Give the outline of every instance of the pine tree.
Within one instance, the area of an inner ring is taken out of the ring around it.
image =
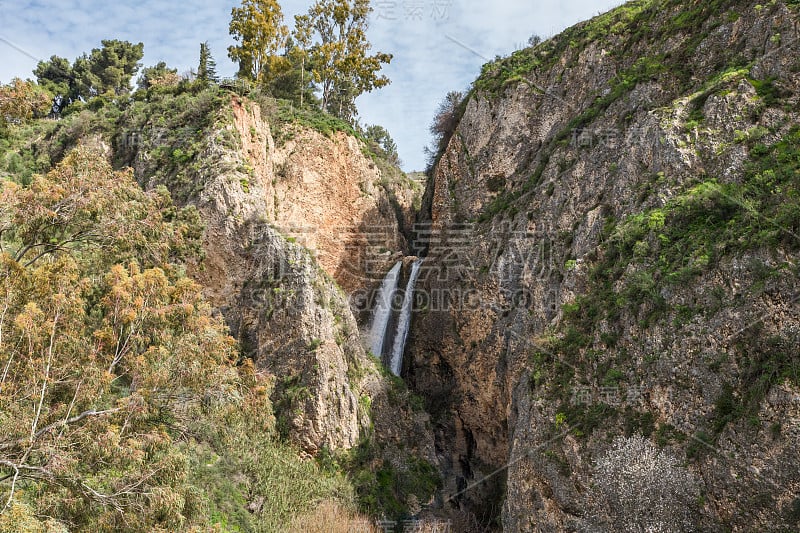
[[[369,125],[364,132],[364,136],[367,140],[372,142],[378,150],[382,151],[386,158],[391,162],[395,164],[400,164],[400,161],[397,146],[388,131],[383,127],[379,125]]]
[[[75,61],[73,70],[77,83],[79,95],[86,99],[100,94],[109,93],[117,95],[130,93],[130,80],[139,70],[144,48],[143,43],[133,44],[127,41],[111,40],[102,40],[102,48],[92,50],[91,55],[84,54]]]
[[[75,76],[73,72],[73,68],[68,59],[53,55],[48,61],[40,61],[33,72],[36,77],[38,84],[51,92],[55,95],[59,95],[67,99],[72,99],[76,97]]]
[[[217,83],[218,81],[218,77],[216,71],[216,64],[210,51],[210,48],[207,41],[200,44],[200,58],[197,73],[197,79],[206,83],[210,82]]]

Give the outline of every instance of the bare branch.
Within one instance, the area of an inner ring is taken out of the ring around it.
[[[40,429],[29,439],[19,439],[10,442],[0,443],[0,450],[10,449],[35,440],[47,433],[57,428],[61,428],[78,422],[88,417],[101,416],[117,412],[123,408],[113,408],[100,411],[90,410],[85,411],[73,417],[55,422]]]
[[[28,267],[46,255],[54,253],[58,251],[69,251],[66,245],[82,243],[87,244],[92,243],[93,237],[97,239],[97,235],[89,231],[82,231],[74,234],[68,238],[56,244],[50,243],[43,243],[29,244],[16,254],[15,261],[20,262],[28,252],[36,248],[44,247],[44,250],[23,264],[24,267]]]
[[[0,459],[0,466],[6,466],[14,471],[11,494],[4,508],[8,507],[12,501],[15,484],[19,477],[30,479],[51,481],[81,494],[87,499],[95,501],[102,505],[112,507],[119,512],[125,510],[120,500],[137,495],[135,490],[156,474],[158,469],[148,473],[138,480],[111,494],[104,494],[91,487],[81,480],[57,476],[45,468],[21,464],[17,464],[7,460]]]
[[[9,492],[9,496],[3,508],[3,512],[10,506],[13,500],[16,484],[17,480],[19,476],[19,467],[16,465],[7,461],[0,461],[0,464],[6,465],[14,470],[14,472],[11,487]]]
[[[42,411],[45,395],[47,388],[47,384],[50,378],[50,373],[52,365],[53,356],[53,352],[58,324],[60,316],[60,310],[57,310],[54,317],[53,322],[48,349],[48,354],[44,374],[40,396],[37,409],[31,429],[31,442],[34,442],[39,419]]]
[[[114,408],[100,411],[92,410],[85,411],[74,417],[51,424],[39,430],[34,437],[37,438],[46,433],[56,428],[65,426],[76,423],[85,418],[91,416],[100,416],[117,412],[121,410],[121,408]]]
[[[61,427],[58,438],[60,438],[63,433],[63,431],[66,426],[73,408],[76,400],[77,400],[78,394],[83,383],[83,381],[81,381],[77,384],[76,389],[65,416],[64,422]]]

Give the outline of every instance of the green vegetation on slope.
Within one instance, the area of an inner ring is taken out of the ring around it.
[[[546,73],[559,61],[576,62],[579,54],[590,45],[609,45],[612,56],[634,63],[639,57],[639,51],[650,48],[678,35],[686,37],[678,50],[666,57],[666,68],[683,83],[690,81],[690,75],[684,68],[688,59],[692,58],[698,45],[722,22],[721,16],[737,4],[737,0],[695,0],[689,3],[678,0],[634,0],[581,24],[572,27],[555,37],[532,47],[517,51],[505,58],[498,58],[484,65],[480,77],[474,82],[474,88],[489,97],[499,97],[505,88],[520,83],[527,83],[528,78],[536,72]],[[670,11],[676,13],[668,25],[660,25],[655,22],[657,18]]]
[[[103,531],[202,530],[215,523],[230,531],[281,531],[295,515],[307,512],[322,499],[334,499],[352,507],[353,491],[342,474],[326,472],[277,439],[269,400],[270,382],[253,371],[252,365],[235,366],[239,351],[219,319],[214,318],[197,285],[182,275],[181,262],[199,253],[199,221],[193,208],[176,210],[164,188],[145,194],[127,172],[113,172],[101,155],[79,147],[46,176],[36,176],[28,188],[2,181],[0,280],[0,351],[3,355],[3,372],[0,381],[0,422],[4,431],[0,444],[0,498],[5,504],[0,520],[2,531],[36,531],[45,527]],[[255,514],[246,511],[248,504],[259,501]]]
[[[613,369],[629,367],[626,351],[616,346],[622,317],[635,317],[643,330],[667,319],[678,325],[697,315],[710,319],[727,304],[720,299],[715,306],[707,308],[678,307],[669,310],[663,295],[667,289],[683,286],[716,267],[720,261],[754,251],[775,249],[798,251],[800,243],[800,127],[794,127],[778,142],[769,146],[754,141],[750,147],[750,159],[743,182],[722,184],[707,178],[669,201],[664,207],[646,211],[619,222],[608,220],[599,260],[591,267],[588,290],[564,308],[564,318],[559,335],[549,339],[547,350],[535,353],[531,361],[534,369],[532,387],[558,402],[567,422],[580,428],[581,434],[588,434],[622,412],[612,406],[603,403],[586,406],[568,404],[575,379],[582,381],[591,375],[616,375],[613,385],[624,375]],[[786,380],[800,386],[800,363],[796,357],[796,346],[790,337],[761,335],[759,323],[753,323],[735,342],[736,359],[740,362],[740,373],[735,382],[726,385],[708,424],[711,435],[704,434],[710,441],[732,421],[756,414],[763,399],[772,386]],[[788,264],[773,268],[762,266],[752,290],[756,296],[765,280],[778,276]],[[623,417],[630,422],[637,413],[627,410]],[[695,445],[689,455],[703,451]],[[598,367],[587,366],[587,358]]]
[[[289,524],[328,501],[349,519],[356,510],[400,518],[410,516],[407,499],[413,493],[418,501],[428,501],[438,482],[432,466],[416,459],[399,468],[383,463],[380,440],[366,435],[357,452],[341,454],[334,462],[301,458],[301,453],[283,437],[270,397],[285,401],[270,378],[255,373],[200,295],[200,289],[182,274],[186,263],[200,264],[202,226],[197,209],[174,206],[169,189],[180,205],[196,197],[204,185],[202,176],[234,170],[222,155],[239,150],[241,142],[232,123],[231,93],[212,84],[155,87],[124,99],[96,97],[84,105],[73,104],[60,120],[30,120],[5,128],[0,139],[0,189],[6,209],[0,215],[5,292],[0,292],[0,353],[21,349],[25,328],[36,319],[36,356],[13,352],[11,369],[0,384],[0,422],[10,433],[0,447],[0,501],[7,501],[16,467],[21,470],[8,511],[0,513],[0,531],[36,531],[42,527],[43,513],[51,517],[48,527],[123,531],[170,530],[285,531]],[[56,381],[46,389],[38,427],[52,425],[26,458],[23,433],[37,413],[19,395],[45,383],[40,366],[50,331],[65,344],[80,327],[75,357],[63,350],[50,371]],[[274,129],[311,128],[328,135],[338,131],[356,134],[347,124],[319,111],[295,108],[254,91]],[[358,134],[366,154],[386,172],[388,189],[406,177],[390,163],[392,141],[384,135],[374,142]],[[70,322],[53,320],[62,291],[72,293]],[[80,202],[51,228],[43,221],[66,199]],[[109,372],[108,350],[116,350],[122,337],[137,340]],[[84,412],[114,409],[121,409],[60,426],[55,422]],[[109,155],[115,168],[137,167],[137,178],[156,189],[145,194],[130,170],[114,172],[105,160]],[[143,375],[153,380],[153,395],[140,399]],[[74,457],[99,457],[80,467]],[[191,331],[200,321],[205,335]],[[126,299],[111,307],[112,296]],[[136,363],[136,375],[128,367],[130,359]],[[243,97],[243,105],[258,105]],[[26,266],[41,251],[42,257]]]
[[[473,84],[474,92],[467,97],[499,98],[506,87],[522,82],[528,84],[533,92],[542,92],[526,79],[537,74],[546,75],[553,64],[544,60],[553,57],[564,58],[570,66],[577,62],[578,54],[589,43],[608,39],[609,54],[621,63],[620,71],[609,80],[607,89],[596,95],[593,101],[569,120],[538,153],[533,172],[516,189],[503,191],[494,198],[477,218],[477,222],[487,222],[503,212],[514,217],[520,200],[541,185],[544,172],[557,150],[568,145],[575,133],[589,127],[640,84],[654,81],[662,87],[662,100],[653,105],[665,105],[678,94],[694,94],[687,130],[703,122],[702,107],[706,100],[724,84],[746,77],[767,107],[784,105],[785,95],[774,78],[760,80],[748,77],[753,64],[741,50],[723,50],[718,60],[716,75],[705,81],[698,80],[689,65],[700,43],[725,21],[722,15],[734,16],[737,2],[730,0],[717,0],[710,2],[694,2],[689,10],[682,2],[659,0],[644,0],[630,2],[590,21],[567,30],[558,36],[537,46],[516,52],[506,59],[499,59],[484,66],[482,75]],[[676,33],[684,37],[680,45],[669,53],[643,56],[648,50],[656,49]],[[663,10],[675,12],[668,25],[657,25],[656,18]],[[618,116],[618,126],[625,129],[629,116]]]

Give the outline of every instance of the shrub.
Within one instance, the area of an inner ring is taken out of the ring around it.
[[[428,156],[428,171],[432,171],[441,156],[449,143],[453,135],[464,112],[469,95],[466,96],[462,93],[458,91],[450,91],[440,103],[430,127],[430,131],[434,137],[432,149],[426,149]]]
[[[667,452],[659,449],[640,435],[629,437],[619,437],[614,440],[610,448],[596,463],[594,474],[594,487],[590,495],[590,507],[597,523],[608,527],[610,531],[637,532],[645,531],[678,532],[693,530],[694,522],[693,515],[699,493],[697,481],[691,473],[679,464],[678,460]]]

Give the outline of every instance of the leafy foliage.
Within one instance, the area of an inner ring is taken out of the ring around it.
[[[312,75],[308,70],[308,59],[306,50],[297,45],[294,39],[288,38],[284,54],[278,57],[273,61],[271,74],[269,78],[263,85],[263,90],[277,99],[287,100],[300,107],[309,106],[313,108],[319,108],[319,101],[314,93],[315,87]]]
[[[76,59],[72,65],[64,58],[54,55],[48,60],[39,62],[34,72],[40,85],[59,98],[56,111],[61,112],[69,104],[77,101],[81,98],[88,100],[102,94],[117,96],[129,93],[131,89],[130,81],[139,70],[144,48],[142,43],[135,44],[114,39],[101,41],[102,48],[93,49],[89,55],[84,54]]]
[[[76,79],[78,95],[88,99],[94,96],[107,93],[114,95],[128,94],[131,90],[130,83],[131,78],[136,75],[140,66],[139,62],[143,56],[144,43],[133,44],[129,42],[116,40],[101,40],[102,48],[92,50],[88,56],[84,54],[76,60],[73,66],[74,75]]]
[[[4,433],[0,448],[0,466],[4,471],[4,503],[11,505],[17,498],[33,503],[40,511],[69,522],[89,520],[102,528],[135,531],[156,523],[178,526],[186,519],[183,457],[171,446],[191,417],[196,416],[207,398],[225,398],[236,392],[238,377],[230,362],[235,356],[235,345],[202,297],[198,286],[170,266],[170,243],[187,242],[184,224],[169,221],[174,215],[167,196],[143,194],[128,173],[114,173],[100,157],[80,148],[48,175],[36,178],[28,189],[5,183],[3,190],[2,250],[0,257],[0,351],[4,359],[0,388],[0,412]]]
[[[48,60],[39,62],[36,68],[33,72],[37,79],[37,83],[55,95],[59,95],[68,99],[76,97],[76,81],[72,66],[68,59],[54,55]]]
[[[296,35],[301,43],[315,41],[309,50],[309,62],[314,79],[322,88],[322,108],[351,123],[356,113],[354,102],[359,95],[390,84],[388,77],[378,74],[383,64],[389,64],[393,55],[379,52],[373,55],[367,55],[371,46],[366,37],[368,17],[372,10],[368,0],[318,0],[311,7],[306,15],[296,17]]]
[[[385,158],[396,165],[400,162],[396,144],[387,130],[381,126],[377,125],[370,125],[365,129],[364,136],[366,140],[372,142],[377,149],[381,151]]]
[[[177,69],[171,69],[162,61],[154,66],[143,69],[142,74],[138,82],[138,87],[143,90],[160,87],[173,87],[177,85],[181,79],[177,72]]]
[[[43,177],[38,177],[25,189],[7,181],[1,193],[5,208],[0,217],[1,251],[24,268],[55,255],[81,250],[84,257],[96,257],[99,262],[108,256],[104,249],[114,249],[116,261],[125,262],[135,259],[154,265],[163,265],[170,261],[199,251],[199,237],[198,224],[194,208],[176,211],[165,188],[146,196],[132,179],[132,172],[113,173],[107,163],[82,151],[78,151],[69,157],[58,169]],[[118,212],[114,207],[124,203],[131,204],[125,213]]]
[[[50,110],[52,95],[31,81],[23,81],[17,78],[7,85],[0,86],[0,122],[17,122],[26,121],[32,118],[40,118],[46,116]]]
[[[232,9],[232,17],[229,27],[230,34],[240,45],[233,45],[228,48],[230,58],[239,64],[239,76],[248,79],[259,81],[265,81],[271,74],[271,63],[275,60],[277,53],[285,44],[289,29],[283,24],[283,15],[280,4],[275,0],[243,0],[241,7]]]

